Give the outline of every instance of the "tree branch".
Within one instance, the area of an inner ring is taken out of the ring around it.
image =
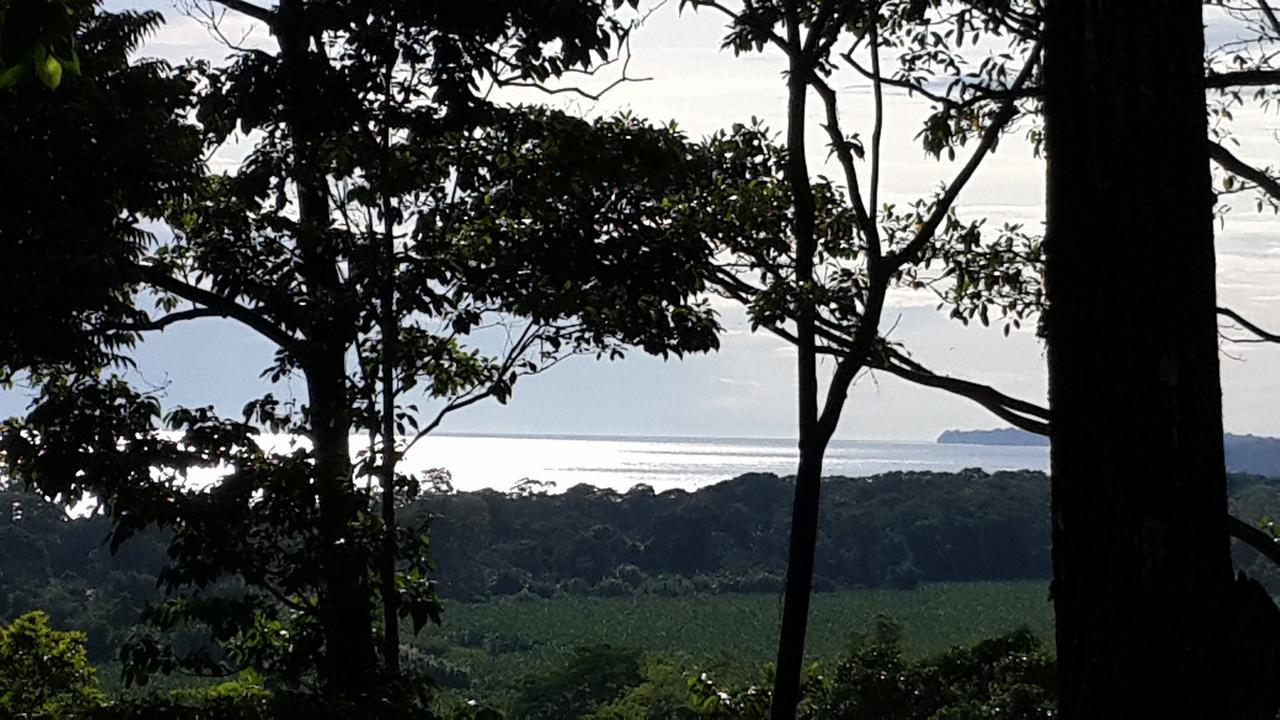
[[[1274,10],[1270,5],[1269,0],[1258,0],[1259,9],[1265,17],[1270,28],[1275,34],[1280,35],[1280,18],[1278,18]]]
[[[278,20],[276,11],[253,4],[244,0],[209,0],[225,7],[260,21],[274,29]]]
[[[169,325],[188,320],[207,317],[230,317],[224,313],[210,308],[194,308],[188,310],[173,312],[158,318],[150,319],[144,322],[122,324],[110,327],[111,329],[129,332],[140,332],[162,331]]]
[[[1216,311],[1218,315],[1228,318],[1240,325],[1266,342],[1280,343],[1280,335],[1268,332],[1246,319],[1235,311],[1225,307],[1218,307]]]
[[[1280,181],[1261,170],[1245,162],[1219,143],[1210,141],[1209,146],[1210,157],[1225,170],[1255,184],[1264,192],[1276,200],[1280,200]]]
[[[282,349],[296,357],[301,357],[301,345],[296,337],[274,324],[261,314],[230,299],[172,276],[160,268],[146,265],[135,265],[136,270],[143,281],[159,289],[185,299],[210,310],[212,315],[217,315],[237,320],[272,341]]]
[[[989,386],[966,380],[937,374],[895,352],[891,352],[885,362],[878,364],[877,368],[908,381],[927,387],[941,389],[956,395],[972,400],[1007,422],[1026,431],[1045,436],[1049,436],[1048,409],[1008,396]]]
[[[984,131],[980,143],[965,165],[945,190],[932,212],[914,238],[900,250],[887,256],[887,269],[891,274],[903,265],[914,261],[933,238],[936,232],[960,193],[986,156],[996,144],[1004,128],[1016,116],[1016,104],[1009,100],[1001,107],[996,116]],[[1010,89],[1016,92],[1025,86],[1039,60],[1041,45],[1038,41]]]
[[[824,126],[844,175],[850,202],[853,207],[857,224],[867,239],[867,255],[877,263],[881,255],[881,247],[878,230],[861,196],[861,191],[850,143],[843,133],[839,116],[837,95],[832,87],[816,74],[811,74],[809,85],[816,91],[824,105],[826,120]]]
[[[1256,86],[1263,86],[1280,84],[1280,70],[1274,69],[1255,69],[1207,74],[1205,80],[1205,87],[1211,89],[1223,89],[1235,87]]]
[[[1230,536],[1253,548],[1276,565],[1280,567],[1280,542],[1273,538],[1262,530],[1247,523],[1229,514],[1228,519]]]

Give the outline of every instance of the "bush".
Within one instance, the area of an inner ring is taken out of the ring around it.
[[[510,716],[515,720],[568,720],[582,717],[597,707],[614,701],[629,689],[642,683],[639,654],[635,651],[601,646],[587,648],[579,648],[565,666],[526,678],[520,692],[511,705]]]
[[[1042,720],[1056,715],[1054,695],[1055,678],[1053,660],[1032,633],[1023,630],[979,643],[970,648],[956,648],[941,655],[917,661],[906,660],[901,652],[900,631],[880,617],[871,635],[859,641],[847,657],[828,674],[817,664],[810,667],[804,680],[803,695],[797,715],[798,720],[969,720],[977,717],[992,720]],[[744,689],[732,690],[720,686],[704,673],[690,682],[690,706],[696,709],[699,717],[729,720],[763,720],[769,713],[768,673],[760,684]]]

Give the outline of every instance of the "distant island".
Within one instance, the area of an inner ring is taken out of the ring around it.
[[[1275,477],[1280,475],[1280,438],[1249,435],[1239,435],[1227,433],[1224,437],[1227,472],[1253,474]],[[1045,436],[1014,428],[1000,428],[989,430],[946,430],[936,439],[938,444],[963,444],[993,446],[1049,446],[1049,439]]]
[[[999,428],[990,430],[958,430],[950,429],[945,431],[938,437],[936,442],[940,444],[961,444],[995,446],[1049,446],[1049,437],[1015,428]]]

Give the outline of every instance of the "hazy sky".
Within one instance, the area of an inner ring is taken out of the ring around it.
[[[510,405],[482,404],[452,417],[442,430],[454,432],[619,434],[789,437],[794,435],[794,361],[790,349],[770,336],[749,333],[740,308],[718,303],[727,330],[719,354],[667,362],[637,354],[614,364],[578,357],[541,376],[520,381]],[[677,15],[674,0],[654,14],[633,41],[632,75],[653,79],[617,88],[599,106],[578,108],[597,115],[624,108],[657,121],[675,120],[691,136],[698,137],[755,116],[781,130],[785,105],[782,58],[776,54],[739,57],[719,50],[723,19],[710,13]],[[138,349],[141,381],[167,385],[170,402],[214,405],[231,414],[268,387],[257,378],[271,356],[266,342],[226,321],[206,320],[171,328]],[[1003,339],[999,331],[963,326],[935,311],[934,297],[923,294],[894,296],[887,320],[918,358],[934,368],[989,383],[1017,396],[1043,402],[1046,385],[1043,346],[1028,329]],[[846,438],[930,440],[947,427],[990,427],[1003,424],[971,403],[880,375],[859,378],[837,435]],[[1218,274],[1221,301],[1271,328],[1280,328],[1280,220],[1242,198],[1218,231]],[[1016,221],[1040,228],[1043,216],[1043,166],[1017,134],[1007,137],[960,198],[961,218],[989,217],[992,223]],[[1225,421],[1230,431],[1279,435],[1280,347],[1252,344],[1227,346],[1223,366]],[[882,198],[905,202],[929,193],[956,168],[927,158],[913,139],[928,105],[898,93],[888,96]],[[147,44],[144,54],[176,60],[197,56],[218,59],[227,53],[198,26],[165,3],[106,0],[107,8],[152,7],[165,11],[170,23]],[[1264,164],[1280,164],[1273,134],[1278,128],[1276,116],[1246,115],[1236,122],[1242,157]],[[840,83],[846,130],[870,135],[870,98],[865,85],[845,76]],[[0,416],[21,411],[21,396],[0,396]],[[826,151],[814,125],[814,161],[820,164]],[[217,160],[233,162],[236,150],[229,147]],[[266,34],[258,29],[248,42],[268,42]],[[276,393],[303,392],[298,382]]]

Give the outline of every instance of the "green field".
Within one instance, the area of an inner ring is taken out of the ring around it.
[[[605,644],[676,656],[686,663],[738,675],[772,659],[780,609],[780,595],[709,595],[672,598],[648,596],[616,598],[567,597],[522,600],[506,599],[474,604],[447,603],[443,626],[425,631],[418,641],[434,655],[465,671],[473,683],[468,693],[485,696],[509,691],[523,675],[561,663],[576,647]],[[914,590],[859,590],[815,595],[808,640],[813,658],[837,658],[853,637],[869,628],[878,614],[887,614],[903,626],[906,652],[915,655],[929,654],[1026,626],[1050,644],[1053,619],[1045,582],[929,584]]]

